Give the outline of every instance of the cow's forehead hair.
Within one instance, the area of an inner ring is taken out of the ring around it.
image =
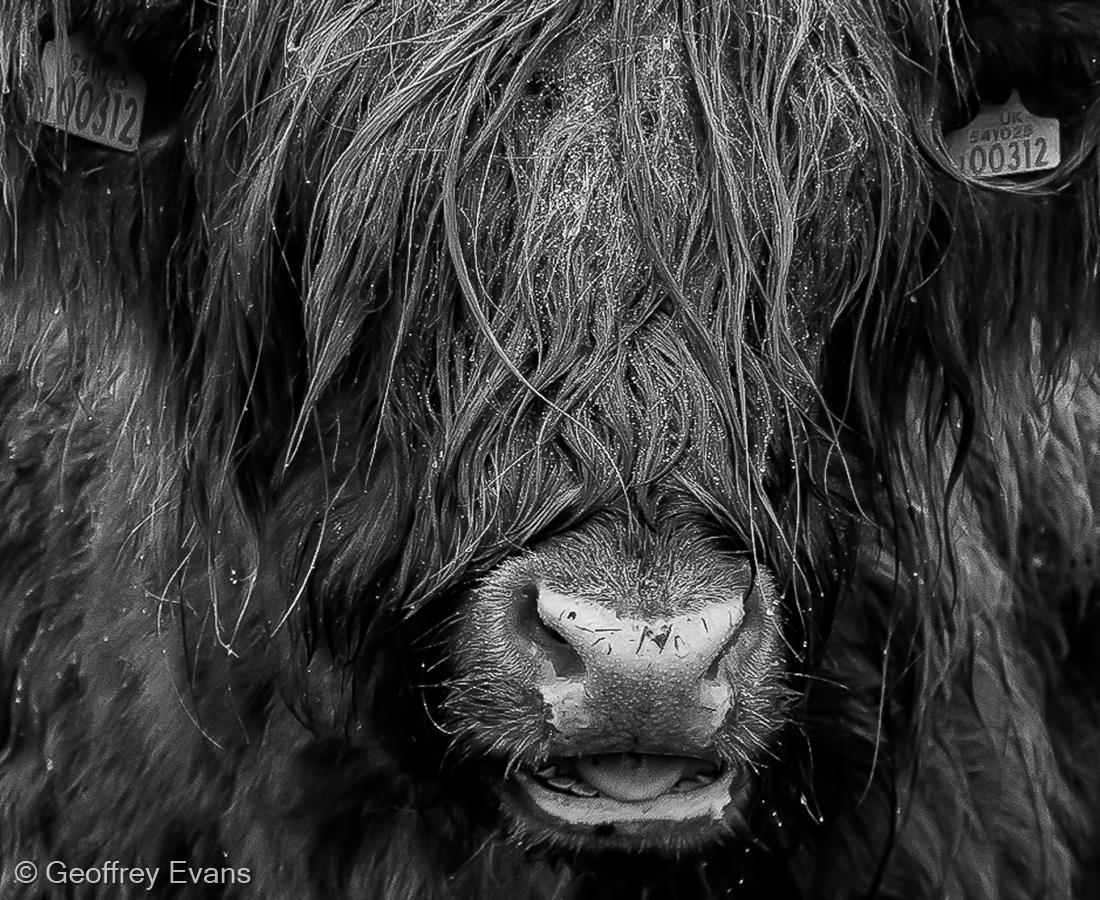
[[[343,23],[300,6],[288,32],[288,81],[269,96],[274,129],[252,129],[258,142],[274,150],[293,142],[307,145],[291,159],[316,162],[305,183],[316,196],[309,225],[315,240],[309,296],[321,307],[336,294],[374,282],[371,260],[393,264],[386,242],[418,253],[405,272],[409,300],[425,297],[430,259],[443,257],[442,278],[454,277],[469,299],[490,272],[515,281],[513,294],[547,295],[566,288],[570,244],[586,244],[590,256],[609,249],[615,265],[601,271],[663,281],[666,291],[687,296],[692,278],[721,279],[730,324],[753,322],[765,340],[788,341],[806,300],[824,302],[832,315],[858,293],[886,243],[907,233],[896,220],[921,207],[898,200],[915,183],[889,46],[874,27],[876,13],[853,4],[684,2],[672,4],[426,4],[395,11],[391,6],[343,6]],[[318,315],[310,321],[319,358],[329,356],[332,320]],[[254,153],[266,166],[251,190],[269,192],[273,177],[297,181],[297,173],[280,173],[265,162],[276,154]],[[427,230],[410,241],[397,231],[404,222]],[[555,289],[548,260],[561,276]]]
[[[673,436],[673,459],[691,459],[685,490],[716,495],[728,518],[767,518],[762,462],[777,431],[797,444],[816,401],[821,335],[846,307],[861,303],[887,245],[901,246],[922,205],[909,196],[920,191],[895,74],[898,62],[877,8],[852,3],[685,0],[661,4],[507,3],[294,5],[285,20],[286,60],[256,106],[243,109],[249,178],[238,182],[232,210],[262,214],[243,228],[242,259],[271,240],[270,197],[291,196],[306,243],[303,286],[313,401],[342,386],[340,372],[357,365],[368,425],[385,433],[384,445],[403,453],[410,431],[435,461],[426,476],[425,506],[452,509],[456,494],[468,510],[490,493],[496,506],[470,515],[469,533],[514,513],[521,533],[527,509],[547,508],[576,488],[574,475],[561,475],[559,445],[569,451],[592,505],[670,465],[665,444],[651,440],[664,425],[728,452],[680,454],[687,441]],[[227,85],[244,88],[251,73],[228,71]],[[678,394],[667,391],[674,368],[684,377]]]

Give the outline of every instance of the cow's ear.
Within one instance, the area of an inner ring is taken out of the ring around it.
[[[212,4],[198,0],[0,0],[0,75],[3,85],[0,109],[0,264],[9,256],[44,267],[53,257],[97,267],[105,276],[92,279],[92,285],[111,280],[108,261],[117,259],[119,248],[138,248],[120,269],[149,271],[159,264],[157,243],[172,244],[167,215],[182,221],[189,191],[184,145],[203,109],[216,11]]]
[[[52,338],[36,306],[65,308],[72,333],[92,343],[96,335],[112,329],[141,327],[158,336],[181,328],[182,309],[167,292],[178,289],[186,269],[183,248],[196,216],[188,141],[202,112],[211,57],[206,29],[213,27],[212,4],[195,0],[0,0],[0,73],[4,91],[0,99],[0,284],[11,319],[42,323],[43,335],[27,337],[29,346]]]
[[[28,151],[38,164],[47,168],[53,160],[68,168],[87,162],[98,170],[111,162],[110,151],[154,151],[182,131],[212,54],[213,5],[191,0],[75,0],[71,2],[0,0],[0,49],[6,58],[3,122],[5,137]],[[59,54],[72,75],[55,85],[44,73],[44,54],[54,60]],[[88,87],[93,72],[98,82],[125,86],[104,96]],[[140,132],[132,134],[135,121],[129,102],[140,104]],[[67,118],[69,127],[41,127],[52,118]]]
[[[1017,91],[1028,106],[1038,112],[1072,120],[1087,117],[1090,107],[1100,99],[1100,4],[1093,0],[965,0],[961,5],[965,35],[959,48],[972,74],[972,88],[982,101],[996,102],[1012,91]]]

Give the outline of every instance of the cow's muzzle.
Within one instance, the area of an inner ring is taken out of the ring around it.
[[[478,696],[490,696],[499,683],[512,686],[499,696],[527,696],[533,700],[517,718],[537,721],[539,751],[527,754],[502,787],[507,809],[526,831],[584,845],[685,847],[699,844],[737,824],[746,804],[753,762],[779,724],[776,683],[783,679],[777,595],[770,577],[746,555],[719,550],[714,542],[691,532],[660,537],[633,547],[613,529],[595,529],[555,539],[500,566],[473,595],[462,643],[470,682],[479,687]],[[508,740],[507,710],[472,708],[469,717],[480,716],[501,734],[494,747]]]

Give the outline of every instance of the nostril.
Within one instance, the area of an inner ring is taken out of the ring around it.
[[[744,625],[742,620],[737,627],[733,628],[708,667],[704,675],[704,682],[718,682],[724,680],[721,674],[722,666],[730,657],[736,644],[742,635]]]
[[[539,627],[537,629],[541,638],[568,647],[568,643],[562,635],[545,624],[538,615],[538,602],[539,590],[537,585],[532,583],[526,586],[522,591],[522,603],[531,621]]]
[[[520,635],[527,639],[545,657],[552,663],[557,677],[569,677],[581,675],[585,672],[585,666],[581,658],[565,638],[558,632],[544,622],[538,613],[539,588],[536,583],[528,583],[517,593],[517,624]]]
[[[721,664],[725,656],[725,651],[716,656],[704,675],[704,680],[708,682],[719,682]]]

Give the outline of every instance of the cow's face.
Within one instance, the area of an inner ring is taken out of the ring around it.
[[[246,449],[261,458],[270,445],[291,461],[289,499],[273,517],[291,532],[262,591],[278,635],[302,625],[301,648],[329,642],[335,675],[319,664],[287,665],[280,674],[308,720],[386,719],[382,666],[365,665],[390,614],[401,617],[424,664],[428,714],[441,757],[487,785],[519,838],[568,848],[688,850],[722,838],[759,811],[751,806],[805,688],[848,540],[859,461],[840,444],[845,406],[867,377],[848,368],[851,346],[879,327],[875,303],[902,281],[876,282],[882,263],[907,257],[922,184],[895,69],[904,67],[881,10],[858,5],[759,3],[550,4],[543,6],[428,3],[296,6],[277,26],[241,14],[224,29],[238,40],[217,78],[219,112],[203,135],[229,158],[207,183],[208,222],[229,224],[205,263],[212,301],[229,310],[210,347],[256,349],[258,375],[245,371],[250,418],[243,419],[210,388],[191,425],[197,441],[237,420],[261,429]],[[252,66],[275,46],[285,55],[258,87]],[[283,340],[299,340],[290,378],[281,368]],[[839,500],[831,494],[826,470],[839,462]]]
[[[594,11],[517,44],[517,55],[475,99],[460,146],[436,150],[458,155],[439,200],[449,271],[435,285],[447,302],[422,308],[408,366],[397,374],[420,388],[412,403],[432,460],[420,498],[428,507],[416,545],[450,543],[440,556],[471,559],[463,584],[433,602],[459,613],[449,639],[444,724],[465,757],[477,756],[520,837],[571,847],[686,849],[738,829],[785,719],[792,690],[786,671],[804,664],[813,572],[799,571],[800,487],[808,445],[834,427],[821,402],[821,354],[831,325],[856,303],[884,239],[882,185],[900,165],[902,138],[888,71],[868,75],[878,44],[855,45],[857,23],[823,17],[812,35],[758,10],[675,10],[657,3],[627,12]],[[809,567],[836,565],[825,555],[804,561]]]

